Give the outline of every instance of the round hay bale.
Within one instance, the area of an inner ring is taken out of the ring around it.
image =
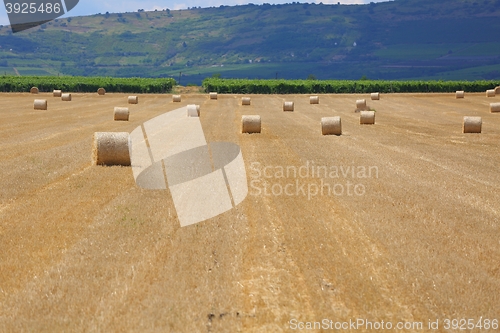
[[[376,92],[375,93],[371,93],[371,100],[380,100],[380,93]]]
[[[187,116],[190,117],[199,117],[200,115],[199,109],[196,105],[190,104],[192,105],[187,105]]]
[[[63,101],[71,101],[72,99],[71,93],[65,93],[61,95],[62,102]]]
[[[39,89],[37,87],[33,87],[30,89],[30,93],[33,94],[37,94],[39,93]]]
[[[242,105],[251,105],[251,98],[249,97],[243,97],[242,100]]]
[[[497,86],[495,89],[495,94],[499,94],[500,96],[500,86]]]
[[[217,92],[210,92],[209,95],[211,100],[217,100],[218,97]]]
[[[495,97],[495,90],[493,89],[489,89],[491,90],[487,90],[486,93],[486,97]]]
[[[60,90],[53,90],[53,97],[62,97],[62,91]]]
[[[243,115],[242,118],[242,133],[261,133],[261,116],[257,115]]]
[[[490,112],[492,113],[496,112],[500,112],[500,103],[491,103],[490,106]]]
[[[465,92],[463,91],[456,91],[456,99],[461,99],[465,97]]]
[[[172,98],[173,102],[181,102],[181,95],[173,95]]]
[[[125,132],[95,132],[93,136],[92,159],[94,165],[115,165],[130,166],[131,163],[130,158],[130,150],[131,146],[129,133]]]
[[[47,110],[47,100],[41,99],[35,99],[34,102],[34,109],[37,110]]]
[[[362,100],[357,100],[356,103],[356,111],[368,110],[367,109],[366,99],[360,99]]]
[[[286,102],[286,100],[283,104],[283,111],[292,111],[293,113],[294,109],[294,102]]]
[[[322,135],[335,135],[340,136],[342,133],[341,117],[339,116],[336,116],[332,117],[325,117],[321,118],[321,121]]]
[[[368,124],[370,125],[375,124],[375,111],[361,111],[360,114],[360,124]]]
[[[138,96],[129,96],[128,99],[128,104],[138,104]]]
[[[319,96],[310,96],[310,104],[319,104]]]
[[[463,121],[463,125],[462,132],[465,133],[481,133],[482,127],[482,118],[480,117],[476,117],[464,116]]]
[[[128,108],[126,107],[115,107],[114,110],[114,120],[117,121],[129,121],[129,117],[130,113]]]
[[[104,88],[99,88],[97,91],[98,95],[105,95],[106,92]]]

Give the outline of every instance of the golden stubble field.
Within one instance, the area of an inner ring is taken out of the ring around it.
[[[320,105],[309,105],[309,95],[252,96],[252,106],[241,106],[241,96],[221,94],[216,102],[204,94],[183,95],[183,102],[174,104],[170,95],[139,95],[139,105],[127,105],[127,94],[74,94],[71,103],[44,93],[38,95],[3,93],[0,114],[0,332],[287,332],[311,322],[331,320],[335,323],[354,321],[424,323],[404,331],[428,332],[428,322],[439,320],[438,331],[445,331],[445,319],[500,319],[500,114],[489,113],[489,103],[499,100],[479,94],[467,94],[464,100],[456,100],[453,94],[404,94],[382,95],[380,101],[369,101],[369,95],[320,95]],[[201,122],[208,142],[223,141],[234,142],[241,146],[249,184],[249,196],[235,209],[196,225],[180,228],[169,191],[150,191],[136,187],[130,167],[100,167],[91,165],[91,135],[97,131],[131,131],[149,119],[188,104],[201,104]],[[355,100],[364,97],[376,111],[376,125],[359,125],[359,113],[354,113]],[[343,136],[322,136],[319,122],[322,116],[342,116]],[[242,114],[262,115],[262,134],[239,134]],[[483,134],[461,134],[462,116],[483,116]],[[130,122],[114,122],[113,106],[129,106],[131,113]],[[48,98],[48,111],[33,111],[34,98]],[[284,99],[295,102],[295,112],[281,112]],[[312,170],[329,169],[329,176],[314,177]],[[373,331],[365,326],[340,331]],[[318,195],[309,197],[308,187],[319,190]],[[288,168],[302,174],[279,172]],[[279,192],[287,187],[289,196]]]

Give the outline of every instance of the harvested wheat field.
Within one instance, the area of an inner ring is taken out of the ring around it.
[[[356,99],[369,99],[370,95],[320,95],[321,104],[310,105],[309,95],[251,95],[252,105],[241,106],[241,95],[220,95],[212,101],[208,94],[182,94],[182,102],[173,103],[171,95],[139,95],[140,104],[129,105],[125,94],[72,94],[72,103],[66,103],[46,92],[36,96],[48,100],[48,110],[34,110],[32,94],[1,93],[0,126],[0,332],[284,332],[308,328],[312,331],[374,331],[377,326],[405,332],[452,331],[445,320],[464,319],[492,326],[500,317],[500,115],[488,112],[491,99],[482,94],[467,93],[466,99],[456,99],[454,94],[386,94],[368,105],[377,112],[375,125],[360,125],[360,114],[354,112]],[[181,228],[169,190],[145,190],[136,185],[131,167],[91,165],[93,132],[129,132],[158,115],[191,104],[200,105],[200,120],[207,142],[225,141],[240,145],[248,181],[248,196],[235,208],[202,222]],[[321,135],[321,117],[342,116],[342,135]],[[241,134],[242,115],[261,115],[261,133]],[[462,134],[463,116],[482,116],[482,134]],[[114,106],[129,107],[129,122],[113,121]],[[283,100],[294,102],[294,112],[282,112]]]

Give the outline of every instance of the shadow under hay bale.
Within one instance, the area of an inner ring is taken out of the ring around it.
[[[131,163],[130,158],[130,135],[126,132],[95,132],[93,136],[92,157],[92,163],[95,165],[105,165],[109,166],[113,165],[130,166]]]
[[[463,120],[462,133],[481,133],[482,129],[482,118],[480,117],[476,117],[464,116]]]
[[[339,136],[342,135],[342,131],[341,118],[340,116],[335,116],[333,117],[325,117],[321,118],[321,123],[322,135],[335,135]]]
[[[242,128],[241,132],[244,133],[250,133],[248,134],[255,133],[261,133],[261,116],[257,115],[243,115],[242,118]]]

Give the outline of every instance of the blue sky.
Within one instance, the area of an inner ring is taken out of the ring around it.
[[[108,12],[112,13],[121,12],[133,12],[139,9],[149,10],[170,8],[168,9],[185,9],[189,7],[207,7],[225,5],[240,5],[248,3],[260,4],[263,3],[291,3],[297,0],[264,1],[258,0],[254,1],[250,0],[174,0],[166,1],[144,0],[140,1],[132,0],[111,1],[101,0],[80,0],[77,6],[71,11],[63,17],[74,16],[82,16]],[[326,4],[339,2],[342,4],[366,4],[372,2],[381,2],[386,0],[301,0],[297,2],[315,2],[317,3],[322,2]],[[0,9],[0,25],[10,25],[7,16],[5,6]]]

